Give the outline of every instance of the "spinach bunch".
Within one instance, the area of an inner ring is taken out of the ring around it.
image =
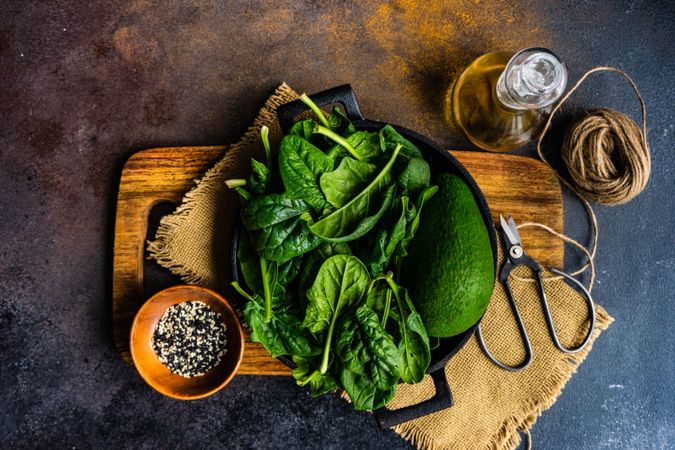
[[[251,160],[251,175],[246,179],[227,180],[227,185],[239,193],[243,203],[241,219],[244,230],[236,253],[243,284],[232,283],[245,300],[243,315],[251,331],[250,339],[265,346],[272,356],[290,355],[295,365],[293,375],[300,386],[308,385],[315,396],[337,389],[347,392],[356,410],[372,410],[383,406],[394,397],[398,382],[416,383],[421,381],[430,363],[430,343],[424,326],[407,290],[396,282],[400,265],[418,228],[422,209],[438,189],[430,184],[430,168],[419,149],[388,124],[377,132],[359,131],[337,107],[327,116],[305,95],[300,98],[314,111],[316,118],[297,121],[282,139],[274,157],[269,141],[267,127],[260,130],[267,161]]]

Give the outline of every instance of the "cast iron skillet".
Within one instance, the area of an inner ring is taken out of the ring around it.
[[[433,397],[420,403],[395,410],[381,408],[373,412],[378,423],[382,428],[390,427],[453,406],[453,401],[450,388],[445,375],[444,367],[451,357],[457,353],[474,333],[479,323],[457,336],[441,339],[438,347],[431,352],[431,362],[427,372],[432,377],[436,392]],[[475,200],[481,211],[491,242],[495,272],[497,265],[497,242],[494,226],[488,206],[480,190],[468,172],[449,152],[418,133],[398,126],[393,126],[399,133],[417,145],[430,165],[432,172],[451,172],[463,179],[473,193]],[[351,86],[346,84],[309,96],[319,107],[334,104],[341,104],[347,116],[358,130],[377,131],[385,125],[384,123],[368,120],[361,113]],[[293,124],[296,117],[308,109],[301,101],[297,100],[281,106],[276,111],[283,133],[287,132]],[[231,266],[233,280],[239,281],[239,270],[236,258],[240,223],[235,227],[231,251]],[[277,358],[290,367],[294,366],[291,359],[284,356]]]

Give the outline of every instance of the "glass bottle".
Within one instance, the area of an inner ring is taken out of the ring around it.
[[[453,119],[475,145],[490,151],[503,152],[515,149],[523,146],[535,138],[545,122],[554,104],[564,92],[567,81],[567,69],[560,59],[549,50],[542,48],[527,48],[516,53],[498,52],[486,54],[473,61],[457,80],[454,87],[451,106]]]

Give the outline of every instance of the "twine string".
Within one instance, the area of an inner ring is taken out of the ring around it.
[[[584,206],[590,221],[592,239],[590,245],[590,250],[576,240],[545,225],[537,222],[522,223],[517,228],[536,227],[544,230],[581,250],[585,254],[587,262],[570,274],[576,276],[590,269],[588,292],[592,290],[596,273],[594,264],[599,236],[597,218],[588,198],[603,204],[615,205],[627,202],[643,190],[649,177],[651,164],[647,139],[646,105],[636,85],[627,73],[617,68],[601,66],[588,70],[561,99],[551,112],[537,140],[536,148],[539,158],[550,167],[552,167],[542,151],[542,143],[555,115],[569,98],[590,75],[600,72],[614,72],[620,74],[630,84],[638,99],[641,107],[642,121],[641,131],[634,121],[620,112],[606,109],[595,110],[570,126],[566,133],[562,149],[562,155],[573,182],[569,182],[554,170],[559,180],[578,197]],[[535,282],[534,278],[511,276],[520,281]],[[544,281],[561,280],[562,276],[546,276]]]

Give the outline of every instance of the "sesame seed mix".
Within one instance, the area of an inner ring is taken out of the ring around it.
[[[187,301],[175,305],[167,309],[162,316],[153,334],[153,348],[159,359],[173,373],[186,377],[202,376],[218,364],[226,352],[226,327],[220,314],[201,301]]]

